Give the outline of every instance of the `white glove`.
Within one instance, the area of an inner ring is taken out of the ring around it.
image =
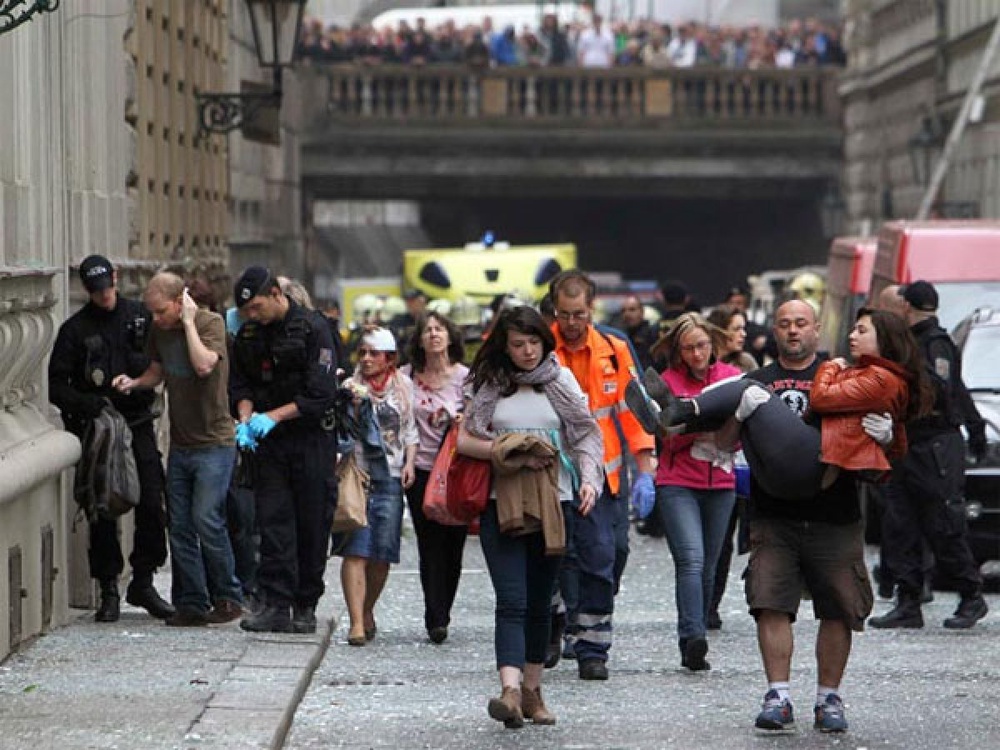
[[[866,414],[862,420],[862,426],[866,434],[882,447],[885,447],[891,444],[893,439],[893,421],[890,414],[887,412],[883,414],[871,413]]]

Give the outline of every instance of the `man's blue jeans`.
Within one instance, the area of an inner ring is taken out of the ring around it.
[[[235,459],[235,446],[213,446],[204,448],[172,448],[168,457],[167,486],[169,510],[169,538],[173,567],[172,600],[175,606],[206,612],[211,608],[209,585],[216,599],[227,599],[237,603],[242,603],[241,588],[235,574],[234,558],[225,522],[226,496]]]
[[[660,515],[674,563],[676,582],[675,592],[678,617],[678,637],[683,641],[706,636],[706,615],[712,599],[716,567],[735,502],[735,489],[704,490],[675,486],[658,486],[656,508]]]

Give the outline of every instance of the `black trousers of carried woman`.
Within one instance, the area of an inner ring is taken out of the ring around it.
[[[814,497],[821,488],[826,465],[821,462],[821,438],[819,428],[812,426],[795,413],[779,398],[772,395],[768,400],[757,407],[753,414],[741,423],[740,434],[743,449],[753,477],[769,495],[785,499],[804,499]],[[744,378],[709,387],[694,399],[698,406],[698,415],[684,421],[689,431],[711,431],[719,429],[736,411],[745,390],[752,385],[764,387],[754,381]]]

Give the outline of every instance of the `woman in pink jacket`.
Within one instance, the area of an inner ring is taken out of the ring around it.
[[[667,435],[659,441],[659,463],[656,476],[656,506],[675,565],[678,634],[682,666],[693,671],[707,670],[706,615],[711,602],[716,566],[735,501],[735,480],[731,454],[720,452],[711,433]],[[654,353],[667,353],[669,365],[661,376],[675,395],[685,397],[697,396],[710,384],[742,375],[737,367],[717,361],[715,353],[721,332],[697,313],[686,313],[678,318],[668,333],[654,347]]]

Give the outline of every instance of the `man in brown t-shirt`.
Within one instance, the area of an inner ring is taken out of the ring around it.
[[[242,616],[242,598],[225,521],[225,500],[235,459],[235,431],[229,412],[227,390],[229,363],[227,358],[225,325],[221,316],[197,307],[180,278],[173,273],[158,273],[149,281],[144,300],[154,319],[148,345],[151,366],[136,379],[121,374],[112,385],[122,392],[153,387],[165,381],[169,406],[171,444],[168,457],[167,492],[170,514],[169,540],[173,567],[172,599],[178,613],[165,624],[177,626],[196,626],[229,622]]]

